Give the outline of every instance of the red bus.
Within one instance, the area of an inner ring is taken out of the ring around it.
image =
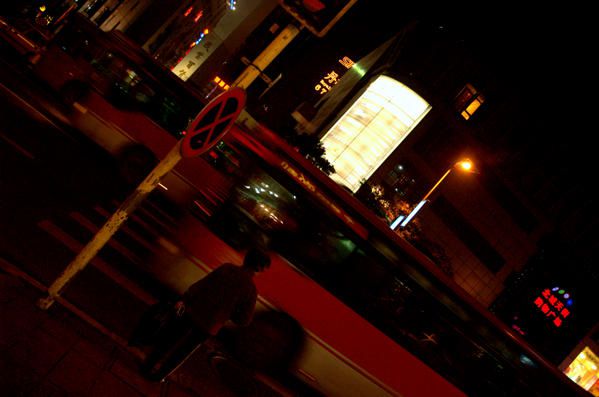
[[[171,266],[160,263],[149,267],[154,276],[181,292],[202,273],[225,261],[237,261],[244,248],[259,243],[275,253],[271,269],[257,278],[261,309],[286,312],[299,322],[307,335],[305,346],[289,372],[316,395],[343,396],[479,396],[584,395],[583,391],[474,301],[425,256],[391,230],[344,189],[332,181],[274,133],[249,121],[240,123],[204,158],[184,160],[163,182],[164,194],[196,216],[185,217],[175,232]],[[80,21],[64,28],[35,67],[36,73],[73,105],[68,119],[88,136],[116,156],[127,156],[127,148],[134,147],[159,159],[175,144],[188,120],[200,110],[204,99],[119,36],[104,34]]]
[[[227,200],[208,223],[212,231],[229,245],[238,249],[255,244],[265,244],[279,254],[272,270],[257,279],[263,300],[269,305],[292,314],[311,335],[311,356],[304,356],[297,375],[306,374],[306,381],[315,380],[315,387],[326,383],[325,395],[471,395],[475,396],[518,395],[584,395],[584,392],[467,294],[425,256],[391,230],[386,224],[274,133],[262,127],[250,129],[239,126],[226,136],[223,145],[236,154],[235,183]],[[192,254],[201,255],[203,234],[193,230],[199,226],[188,225],[178,239]],[[329,368],[310,360],[324,360],[328,358]],[[344,390],[350,383],[355,393]]]

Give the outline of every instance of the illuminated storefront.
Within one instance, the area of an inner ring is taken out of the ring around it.
[[[362,182],[371,176],[384,161],[399,145],[430,110],[431,106],[421,97],[405,85],[387,76],[379,76],[354,103],[349,109],[322,138],[322,143],[326,150],[326,157],[335,168],[336,173],[332,175],[333,179],[349,188],[354,192],[358,190]]]
[[[565,374],[584,389],[588,391],[595,396],[599,396],[599,358],[589,347],[585,347],[568,366],[564,371]]]

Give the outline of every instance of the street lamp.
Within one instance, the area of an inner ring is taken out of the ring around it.
[[[441,177],[435,184],[425,195],[422,199],[410,213],[408,216],[402,215],[398,216],[390,225],[391,229],[395,230],[399,226],[403,228],[407,225],[426,203],[429,197],[446,178],[454,169],[457,169],[466,172],[474,172],[474,165],[472,161],[468,159],[464,159],[457,162],[444,173]]]

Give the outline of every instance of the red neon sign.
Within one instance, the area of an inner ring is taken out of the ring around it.
[[[568,293],[564,290],[557,287],[550,289],[548,288],[543,290],[540,295],[535,298],[534,303],[535,305],[555,327],[561,327],[565,319],[570,316],[571,312],[569,308],[572,305],[573,301]]]

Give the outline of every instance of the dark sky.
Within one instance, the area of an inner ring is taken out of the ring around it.
[[[558,79],[558,87],[552,87],[565,92],[572,90],[578,91],[590,74],[591,57],[595,47],[590,25],[585,22],[584,10],[571,10],[566,7],[523,10],[521,4],[512,4],[508,2],[492,5],[485,5],[485,10],[469,10],[465,12],[457,8],[448,8],[447,13],[437,9],[432,5],[403,11],[401,6],[395,9],[380,7],[380,2],[360,0],[341,20],[331,33],[332,37],[338,33],[352,41],[355,46],[393,34],[404,20],[415,19],[441,27],[457,37],[462,37],[469,48],[487,62],[489,66],[494,66],[499,70],[538,87],[551,84],[553,79]]]

